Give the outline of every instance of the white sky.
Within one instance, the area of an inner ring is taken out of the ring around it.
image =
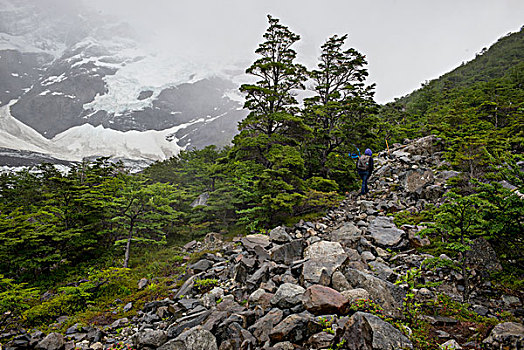
[[[295,49],[298,53],[298,61],[311,68],[315,65],[321,46],[327,38],[335,34],[349,34],[347,45],[356,48],[367,57],[370,76],[368,82],[376,83],[376,100],[380,103],[391,101],[418,88],[422,82],[436,78],[461,64],[474,58],[475,54],[508,33],[518,31],[524,24],[524,0],[302,0],[84,0],[91,6],[95,6],[101,13],[116,14],[135,25],[142,37],[155,46],[161,46],[178,55],[213,61],[218,60],[246,60],[249,65],[255,58],[254,51],[260,42],[267,26],[267,13],[272,15],[302,37]]]

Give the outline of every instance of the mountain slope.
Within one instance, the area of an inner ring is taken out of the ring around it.
[[[237,132],[236,125],[246,114],[242,109],[242,98],[238,93],[237,76],[243,71],[233,66],[224,71],[222,67],[191,62],[181,57],[172,57],[162,53],[150,51],[129,25],[105,17],[73,1],[66,10],[54,15],[55,0],[36,1],[0,0],[0,106],[9,107],[3,111],[3,119],[22,123],[33,130],[10,134],[5,128],[0,136],[0,145],[15,150],[20,149],[58,155],[64,159],[75,160],[79,158],[110,154],[114,156],[158,160],[174,154],[183,148],[200,148],[211,144],[226,145]],[[83,147],[71,147],[74,142]],[[17,139],[23,134],[24,143]],[[38,134],[49,140],[45,143]]]

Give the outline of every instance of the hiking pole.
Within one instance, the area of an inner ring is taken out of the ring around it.
[[[389,155],[390,153],[390,151],[387,139],[385,139],[386,144],[388,152]]]

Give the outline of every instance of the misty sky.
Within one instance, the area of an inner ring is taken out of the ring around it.
[[[301,41],[294,47],[298,54],[298,61],[311,68],[315,65],[321,44],[333,34],[349,34],[347,45],[354,47],[367,57],[370,76],[368,82],[376,83],[376,101],[383,103],[404,95],[419,87],[422,82],[433,79],[471,59],[484,47],[488,47],[509,32],[518,31],[524,24],[524,0],[323,0],[91,0],[85,1],[105,14],[117,14],[134,25],[140,33],[151,45],[160,46],[178,55],[213,61],[218,60],[247,60],[248,64],[255,58],[254,52],[267,26],[267,13],[279,18],[282,23],[301,36]]]

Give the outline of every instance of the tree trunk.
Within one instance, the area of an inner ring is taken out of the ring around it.
[[[126,268],[128,268],[130,253],[130,249],[132,237],[134,222],[132,221],[130,225],[129,234],[128,239],[126,245],[125,255],[123,267]]]

